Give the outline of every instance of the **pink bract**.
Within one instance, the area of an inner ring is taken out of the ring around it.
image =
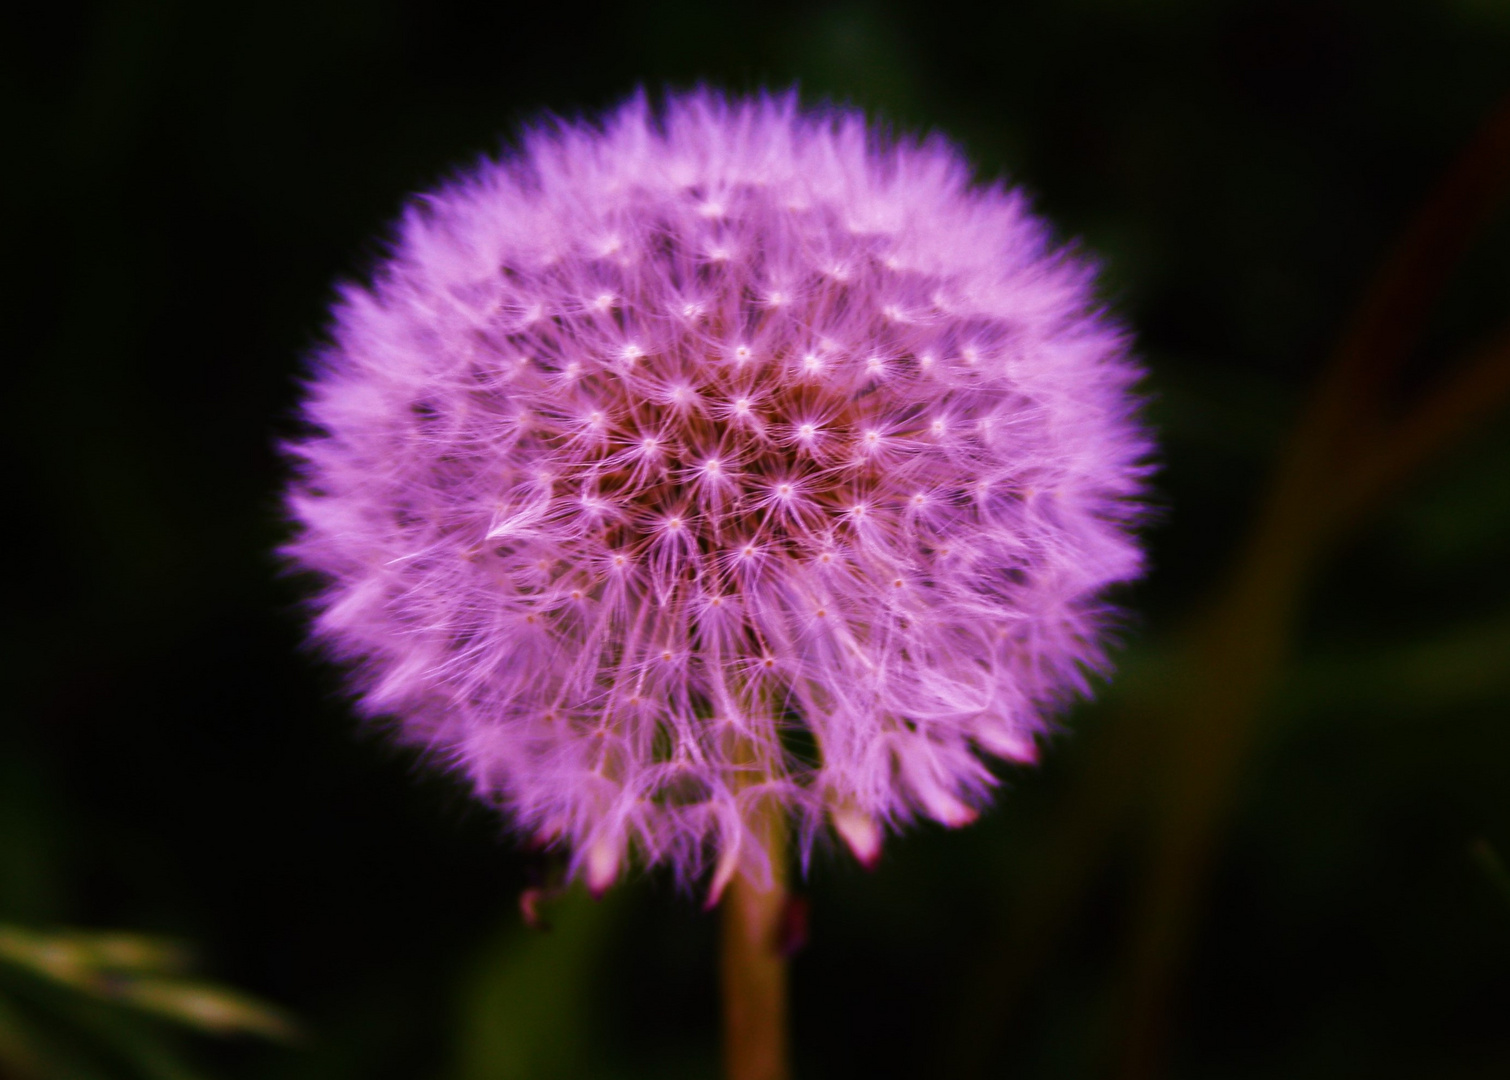
[[[601,120],[537,126],[511,156],[487,162],[411,204],[370,286],[346,286],[308,384],[289,507],[298,529],[286,555],[321,577],[314,636],[351,667],[363,712],[396,718],[399,736],[463,775],[526,834],[570,850],[572,871],[600,890],[619,877],[631,852],[688,880],[714,866],[713,894],[737,871],[763,880],[772,814],[789,818],[804,854],[828,822],[866,863],[877,858],[884,831],[922,815],[955,827],[972,820],[994,781],[981,755],[1031,762],[1049,719],[1104,662],[1105,588],[1138,575],[1142,556],[1132,534],[1150,444],[1138,423],[1125,333],[1097,310],[1091,266],[1056,245],[1016,191],[972,185],[968,164],[949,143],[886,138],[852,110],[803,110],[794,96],[729,99],[701,90],[653,106],[639,96]]]

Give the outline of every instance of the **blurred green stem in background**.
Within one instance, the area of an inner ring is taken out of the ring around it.
[[[597,902],[580,885],[549,905],[549,930],[537,931],[527,928],[522,919],[511,913],[493,939],[479,950],[472,973],[463,985],[456,1076],[459,1080],[538,1080],[591,1074],[589,1034],[593,1029],[592,1017],[583,1013],[592,1001],[591,991],[609,932],[622,915],[623,889],[613,890]]]
[[[185,977],[192,963],[188,951],[174,942],[135,933],[67,931],[47,933],[0,923],[0,1076],[25,1080],[62,1077],[85,1078],[117,1075],[104,1061],[129,1065],[132,1075],[158,1080],[190,1080],[198,1076],[143,1018],[150,1016],[214,1036],[251,1035],[287,1043],[298,1041],[299,1029],[284,1012],[233,989]]]
[[[1470,846],[1470,854],[1505,901],[1510,904],[1510,872],[1496,850],[1487,840],[1479,839]]]
[[[958,1042],[958,1075],[985,1075],[1001,1027],[1036,969],[1051,955],[1056,937],[1112,841],[1130,827],[1141,829],[1142,863],[1123,978],[1117,1074],[1125,1080],[1148,1080],[1163,1073],[1178,979],[1200,911],[1201,895],[1270,691],[1287,659],[1294,625],[1320,561],[1413,474],[1500,407],[1510,393],[1510,327],[1504,328],[1478,351],[1405,403],[1399,377],[1453,271],[1510,186],[1510,103],[1508,98],[1493,112],[1427,199],[1370,285],[1285,452],[1263,508],[1232,570],[1160,666],[1160,677],[1127,685],[1124,705],[1107,715],[1049,844],[1053,872],[1036,878],[987,958]]]
[[[1395,417],[1399,377],[1453,271],[1510,186],[1510,98],[1501,102],[1428,197],[1369,288],[1287,450],[1249,543],[1217,600],[1196,620],[1187,649],[1188,674],[1160,711],[1166,726],[1152,809],[1152,835],[1128,964],[1120,1075],[1127,1080],[1144,1080],[1162,1073],[1171,1024],[1171,1003],[1206,879],[1269,690],[1287,657],[1294,624],[1317,564],[1387,496],[1445,448],[1498,408],[1510,391],[1510,328],[1503,329],[1482,351],[1454,367]]]

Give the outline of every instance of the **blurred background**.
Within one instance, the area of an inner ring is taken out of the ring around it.
[[[5,638],[0,750],[0,925],[35,934],[68,927],[161,935],[196,947],[203,976],[286,1008],[302,1039],[213,1038],[128,1005],[78,1019],[26,964],[0,965],[0,1071],[43,1076],[491,1080],[516,1077],[715,1077],[718,1069],[714,918],[662,878],[642,875],[598,904],[568,896],[545,934],[525,930],[515,905],[532,869],[499,822],[353,721],[334,672],[303,650],[298,582],[278,578],[280,460],[302,357],[319,338],[335,280],[364,274],[402,203],[542,114],[600,109],[643,86],[800,87],[805,98],[849,101],[902,128],[944,131],[962,143],[982,176],[1022,185],[1063,233],[1103,259],[1105,299],[1136,331],[1162,450],[1148,579],[1129,592],[1116,680],[1071,714],[1038,770],[1004,769],[996,808],[966,831],[924,827],[890,844],[874,874],[820,851],[807,878],[812,940],[793,964],[798,1077],[1498,1077],[1510,1075],[1510,438],[1503,325],[1510,314],[1509,124],[1510,4],[1502,0],[1041,0],[976,7],[945,0],[825,4],[483,4],[263,0],[257,3],[23,3],[0,36],[5,169]]]

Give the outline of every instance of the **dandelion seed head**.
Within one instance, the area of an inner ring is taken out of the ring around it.
[[[607,888],[632,861],[669,865],[688,882],[715,865],[766,874],[760,824],[773,800],[790,818],[803,851],[829,828],[870,865],[889,831],[921,817],[958,827],[973,819],[995,783],[986,756],[1029,762],[1055,714],[1105,662],[1106,589],[1141,572],[1135,525],[1149,444],[1138,420],[1125,333],[1098,310],[1088,263],[1058,247],[1015,190],[973,184],[967,163],[949,143],[883,137],[851,110],[804,110],[794,96],[730,99],[699,90],[653,105],[638,96],[600,120],[536,126],[509,157],[485,162],[411,206],[371,283],[344,287],[302,406],[308,432],[287,447],[297,471],[286,500],[297,530],[285,554],[321,578],[312,633],[350,668],[359,703],[503,810],[523,835],[550,838],[593,889]]]

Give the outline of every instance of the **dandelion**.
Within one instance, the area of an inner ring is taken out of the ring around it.
[[[872,865],[887,833],[921,817],[958,827],[975,818],[995,782],[986,757],[1029,763],[1053,716],[1104,662],[1105,589],[1138,575],[1141,557],[1131,533],[1149,445],[1136,420],[1125,334],[1095,307],[1092,268],[1056,245],[1016,191],[972,185],[967,164],[947,142],[886,138],[849,110],[804,111],[793,96],[730,100],[699,90],[654,107],[638,96],[600,121],[540,125],[511,156],[487,161],[411,205],[370,285],[344,287],[308,385],[289,508],[298,528],[286,554],[321,577],[313,634],[352,669],[362,711],[395,719],[398,736],[461,775],[523,833],[569,853],[569,871],[601,892],[633,861],[664,865],[717,898],[733,881],[768,890],[781,876],[780,836],[788,834],[802,859],[829,829]]]

